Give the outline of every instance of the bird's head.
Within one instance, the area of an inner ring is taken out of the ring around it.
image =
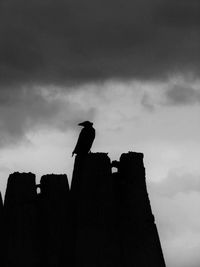
[[[88,121],[84,121],[84,122],[77,124],[80,126],[86,127],[90,127],[94,124],[92,122]]]

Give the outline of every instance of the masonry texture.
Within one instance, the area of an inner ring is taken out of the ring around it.
[[[2,249],[3,253],[2,263],[3,267],[80,267],[164,267],[165,263],[159,238],[146,187],[145,172],[142,153],[129,152],[121,155],[119,161],[111,162],[106,153],[90,153],[86,155],[77,155],[75,159],[71,188],[69,189],[67,176],[51,174],[42,176],[38,186],[35,182],[35,175],[31,173],[14,173],[9,176],[4,204],[0,200],[0,218],[3,231],[2,235],[3,245]],[[112,173],[112,167],[117,167],[117,172]]]

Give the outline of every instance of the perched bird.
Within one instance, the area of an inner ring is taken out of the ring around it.
[[[95,136],[95,129],[92,127],[93,123],[89,121],[85,121],[77,125],[85,127],[81,130],[81,131],[76,145],[74,150],[72,153],[72,158],[74,154],[81,155],[83,155],[88,154],[92,146]]]

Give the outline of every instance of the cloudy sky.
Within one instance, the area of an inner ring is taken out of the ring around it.
[[[39,179],[42,174],[66,172],[70,180],[73,163],[71,156],[79,131],[77,123],[87,119],[93,121],[98,133],[92,150],[108,152],[111,159],[118,159],[121,153],[131,150],[144,152],[148,189],[153,211],[155,215],[166,262],[168,267],[200,267],[200,261],[200,132],[200,4],[199,0],[55,0],[0,0],[0,184],[1,191],[4,194],[8,174],[14,171],[33,171]]]

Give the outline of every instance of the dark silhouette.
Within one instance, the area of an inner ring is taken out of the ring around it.
[[[3,202],[1,192],[0,193],[0,226],[2,226],[3,218]],[[1,232],[1,228],[0,230]]]
[[[61,175],[49,174],[41,177],[40,184],[41,193],[38,195],[39,199],[39,218],[40,248],[40,254],[42,266],[49,267],[53,266],[58,267],[63,267],[68,266],[69,259],[70,253],[70,245],[71,241],[69,238],[69,224],[70,220],[69,211],[69,189],[68,180],[66,175]]]
[[[160,267],[165,267],[165,263],[157,230],[151,208],[146,186],[145,169],[143,163],[143,154],[141,153],[129,152],[129,153],[121,155],[119,162],[113,162],[113,166],[118,168],[118,172],[114,174],[115,182],[114,180],[116,197],[115,201],[117,210],[116,216],[117,226],[117,231],[119,235],[119,241],[123,266],[128,267],[136,266],[143,267],[149,266]]]
[[[143,154],[130,152],[121,156],[120,161],[114,161],[111,163],[106,153],[90,153],[82,160],[76,157],[74,169],[71,192],[74,200],[73,204],[73,210],[74,222],[73,226],[75,244],[73,246],[74,266],[79,267],[85,266],[100,267],[108,266],[123,267],[144,267],[148,266],[161,267],[165,267],[165,264],[158,234],[151,208],[147,192],[145,178],[145,170],[143,164]],[[117,172],[112,174],[110,169],[113,167],[117,168]],[[74,178],[76,182],[73,182]]]
[[[31,173],[17,173],[17,172],[10,175],[8,179],[4,205],[4,229],[5,239],[4,244],[5,248],[5,252],[4,267],[14,267],[18,266],[25,267],[34,267],[39,266],[40,259],[39,258],[38,249],[37,220],[37,197],[35,185],[35,175]]]
[[[3,202],[1,192],[0,193],[0,235],[1,237],[0,242],[0,246],[1,256],[2,254],[0,261],[0,266],[4,265],[3,264],[4,258],[3,260],[4,254],[4,228],[3,221],[4,223],[3,216]]]
[[[81,155],[86,155],[89,153],[93,143],[95,136],[95,130],[92,125],[93,125],[93,123],[89,121],[85,121],[77,125],[85,127],[81,130],[81,131],[76,145],[74,150],[72,153],[72,157],[74,154]]]
[[[154,217],[151,208],[146,186],[145,169],[143,163],[143,154],[132,152],[122,154],[119,161],[111,161],[106,153],[88,153],[76,155],[71,188],[70,191],[66,175],[56,175],[52,174],[42,176],[40,184],[36,186],[35,181],[35,175],[31,173],[15,173],[10,175],[8,180],[3,211],[4,215],[3,236],[4,244],[3,248],[4,262],[3,267],[92,267],[145,267],[149,266],[160,267],[165,267],[165,263]],[[117,172],[112,173],[112,167],[117,168]],[[37,194],[36,187],[40,187],[40,193]],[[0,220],[3,212],[0,208]]]
[[[3,202],[1,192],[0,193],[0,212],[2,212],[3,206]]]
[[[89,153],[84,160],[84,165],[76,158],[75,163],[73,180],[75,177],[77,187],[74,187],[70,190],[72,195],[75,200],[75,206],[73,202],[73,212],[75,224],[73,224],[73,230],[75,234],[75,242],[73,248],[74,262],[74,266],[88,267],[89,266],[93,267],[100,266],[117,266],[116,256],[115,256],[117,249],[114,230],[113,226],[114,222],[113,195],[111,175],[111,169],[110,160],[106,153]],[[79,170],[81,167],[81,173]]]

